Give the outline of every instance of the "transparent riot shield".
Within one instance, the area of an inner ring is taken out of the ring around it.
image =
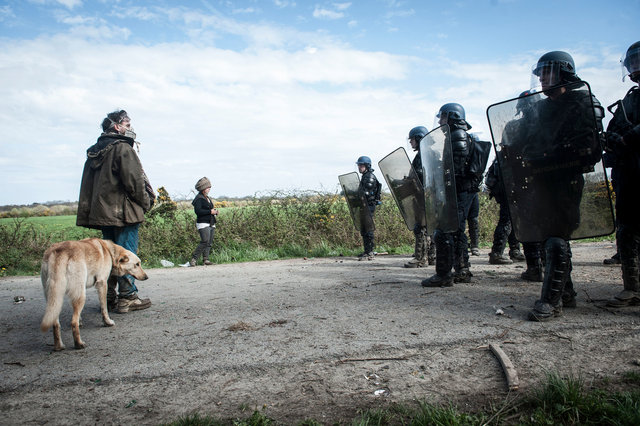
[[[591,90],[586,82],[577,82],[554,88],[545,92],[540,92],[488,106],[487,114],[512,223],[517,239],[523,242],[534,242],[543,241],[550,237],[560,237],[568,240],[607,235],[615,230],[613,211],[606,172],[601,161],[602,150]]]
[[[411,163],[404,148],[400,147],[383,158],[378,164],[388,185],[408,229],[413,231],[416,224],[423,227],[426,225],[424,194],[423,188],[418,176]]]
[[[343,189],[343,192],[356,229],[361,233],[366,232],[374,231],[375,229],[372,215],[367,204],[365,195],[360,186],[360,179],[358,173],[353,172],[338,176],[339,181]]]
[[[423,186],[425,201],[425,212],[427,227],[430,232],[437,229],[443,232],[455,232],[458,228],[457,201],[452,152],[448,125],[444,125],[431,131],[420,141],[420,152],[423,168]]]

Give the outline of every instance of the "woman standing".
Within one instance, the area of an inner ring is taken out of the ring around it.
[[[192,203],[197,217],[196,224],[201,240],[192,255],[189,265],[193,267],[197,265],[197,261],[202,253],[203,258],[203,265],[212,265],[209,259],[215,229],[216,217],[218,210],[213,208],[213,202],[208,196],[211,186],[211,182],[206,176],[197,181],[195,188],[198,192]]]

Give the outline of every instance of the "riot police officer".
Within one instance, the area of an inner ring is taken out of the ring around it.
[[[426,226],[422,226],[420,223],[416,223],[413,230],[415,238],[415,248],[413,258],[403,266],[407,268],[415,268],[427,266],[427,264],[432,265],[435,263],[435,247],[429,234]],[[418,126],[411,129],[409,133],[408,138],[411,148],[417,153],[412,161],[412,166],[418,177],[421,184],[424,184],[424,175],[420,152],[420,142],[428,133],[427,127],[422,126]]]
[[[465,231],[467,218],[473,199],[477,194],[473,189],[478,185],[475,181],[477,177],[469,172],[468,162],[471,150],[471,139],[467,131],[472,128],[466,121],[464,108],[459,103],[447,103],[441,107],[436,117],[438,126],[448,124],[450,132],[450,137],[456,188],[458,229],[452,233],[446,233],[435,228],[433,236],[436,248],[436,274],[422,281],[421,286],[426,287],[447,287],[452,286],[454,282],[470,282],[472,275],[469,268],[468,240]],[[451,273],[452,266],[456,272]]]
[[[514,259],[520,262],[520,255],[524,259],[520,251],[519,242],[511,225],[508,206],[504,196],[500,179],[499,167],[497,165],[497,160],[494,160],[487,173],[485,183],[489,192],[489,197],[495,199],[499,207],[499,217],[498,222],[494,231],[492,248],[489,254],[489,263],[495,265],[512,264]],[[504,257],[503,252],[508,241],[510,249],[509,253],[510,258]]]
[[[359,189],[363,194],[372,217],[373,217],[376,206],[380,204],[381,190],[382,186],[377,179],[373,172],[372,163],[370,158],[366,156],[360,156],[357,161],[358,171],[362,174]],[[366,230],[363,226],[361,233],[363,240],[364,252],[358,256],[358,260],[373,260],[374,256],[374,230]]]
[[[611,307],[620,307],[636,305],[640,305],[640,278],[639,274],[640,230],[640,221],[637,214],[640,209],[640,200],[638,196],[637,185],[640,179],[640,41],[630,45],[621,63],[623,67],[623,81],[628,74],[630,80],[637,84],[630,89],[622,100],[609,107],[614,115],[607,128],[606,137],[606,150],[615,154],[616,160],[616,217],[618,228],[616,236],[621,265],[624,289],[606,303]]]
[[[533,141],[523,153],[523,160],[528,166],[534,176],[528,190],[535,195],[535,203],[525,206],[531,221],[537,221],[537,233],[543,237],[546,263],[540,299],[535,302],[533,310],[528,314],[531,321],[542,321],[561,315],[563,307],[576,307],[575,294],[570,274],[572,269],[569,240],[572,234],[580,225],[580,204],[585,183],[583,172],[597,163],[601,156],[600,138],[598,134],[602,129],[603,110],[596,98],[580,84],[581,80],[577,75],[573,58],[566,52],[554,51],[544,54],[533,68],[533,82],[539,80],[542,90],[547,97],[536,102],[528,140]]]
[[[526,257],[520,250],[520,244],[515,235],[514,229],[511,225],[508,203],[505,197],[498,164],[498,158],[496,158],[487,173],[485,183],[489,192],[489,196],[494,198],[499,206],[499,219],[494,231],[492,248],[489,257],[489,263],[498,265],[524,261]],[[530,114],[532,107],[531,98],[523,97],[531,93],[528,90],[521,93],[516,104],[516,113],[521,117],[517,120],[508,122],[504,130],[503,141],[510,141],[512,133],[517,133],[521,126],[521,122],[525,122]],[[504,257],[503,254],[507,241],[509,245],[509,258]],[[539,268],[540,277],[543,274]],[[534,262],[528,261],[528,264]]]

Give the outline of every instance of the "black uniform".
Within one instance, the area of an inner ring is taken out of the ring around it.
[[[543,246],[546,260],[544,279],[540,298],[536,303],[529,318],[538,320],[546,318],[563,307],[575,306],[575,293],[570,275],[572,267],[569,239],[580,223],[580,204],[585,183],[583,172],[600,160],[602,151],[599,137],[593,137],[594,108],[598,130],[602,129],[602,108],[596,98],[581,90],[573,90],[567,85],[567,91],[554,98],[547,98],[535,103],[535,112],[537,119],[533,121],[531,140],[536,142],[528,145],[523,157],[534,177],[529,189],[536,194],[535,203],[527,204],[524,210],[531,216],[530,223],[536,223],[538,228],[533,233],[546,236]],[[524,235],[529,230],[523,229]]]
[[[431,239],[429,232],[426,226],[421,226],[421,223],[416,223],[413,230],[416,241],[415,248],[414,257],[422,266],[425,261],[430,265],[434,263],[435,259],[435,245]],[[418,149],[416,154],[412,162],[412,167],[416,174],[422,186],[424,183],[424,172],[420,150]]]
[[[488,170],[485,182],[489,191],[489,196],[495,199],[499,206],[499,219],[494,232],[493,238],[492,253],[502,256],[507,243],[508,242],[511,251],[519,250],[519,243],[512,228],[508,204],[506,200],[502,186],[499,169],[497,165],[497,160],[494,161]]]
[[[360,182],[360,189],[363,193],[372,218],[374,214],[376,206],[380,200],[382,186],[377,179],[373,172],[375,170],[368,168],[362,175]],[[374,250],[374,230],[367,230],[363,227],[361,231],[361,234],[363,238],[364,254],[372,254]]]
[[[636,86],[629,90],[625,97],[618,103],[614,115],[607,128],[607,150],[616,158],[613,171],[616,196],[617,243],[620,256],[624,287],[624,291],[616,296],[618,303],[614,300],[609,302],[609,306],[622,306],[630,304],[640,304],[639,264],[640,230],[640,198],[637,187],[640,177],[640,88]]]
[[[516,258],[519,251],[519,242],[515,234],[515,230],[510,215],[507,198],[504,192],[504,183],[497,157],[488,173],[486,182],[492,196],[494,196],[499,206],[499,221],[494,232],[492,252],[502,254],[507,240],[510,247],[510,258],[513,252]],[[511,155],[519,156],[528,151],[528,143],[536,143],[534,133],[530,129],[535,121],[534,102],[531,98],[525,98],[516,104],[516,110],[522,114],[521,118],[508,122],[504,128],[502,140],[502,148],[499,153],[501,159],[507,161],[505,157]],[[543,275],[541,253],[541,242],[524,242],[523,247],[524,255],[528,268],[520,275],[523,280],[543,282]],[[517,178],[522,180],[521,175]],[[527,138],[534,138],[533,141]],[[514,179],[515,175],[509,178]],[[510,192],[513,194],[513,187]]]
[[[434,239],[436,247],[436,274],[440,277],[445,277],[449,275],[453,266],[455,270],[454,276],[456,281],[464,282],[470,279],[469,265],[468,242],[465,230],[467,218],[474,198],[477,194],[474,190],[477,185],[477,177],[469,172],[468,162],[470,155],[471,140],[467,131],[472,127],[463,119],[450,119],[449,123],[452,154],[454,167],[458,213],[458,230],[453,233],[445,233],[436,229],[434,233]]]

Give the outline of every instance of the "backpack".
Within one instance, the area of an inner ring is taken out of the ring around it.
[[[479,189],[479,186],[482,181],[484,172],[487,166],[492,146],[491,142],[485,141],[481,141],[473,137],[469,136],[469,145],[470,149],[469,156],[467,160],[467,174],[473,181],[475,186]]]

